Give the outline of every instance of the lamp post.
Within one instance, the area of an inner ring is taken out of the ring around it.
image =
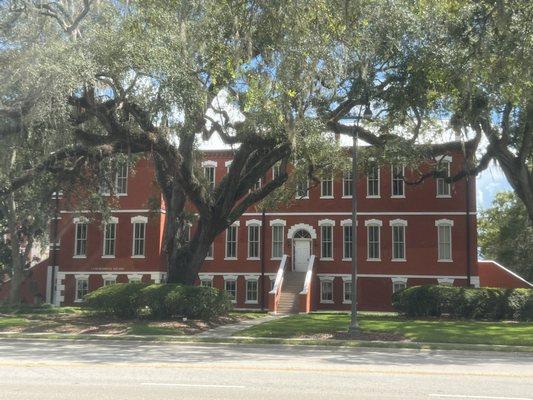
[[[357,333],[358,329],[357,314],[357,183],[356,179],[357,175],[357,152],[358,130],[356,129],[353,136],[352,151],[352,260],[351,267],[352,265],[351,278],[351,319],[348,331],[349,336],[354,337]]]

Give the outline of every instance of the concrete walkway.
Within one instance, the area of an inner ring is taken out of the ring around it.
[[[270,315],[270,314],[263,317],[246,320],[240,322],[235,324],[223,325],[209,330],[194,336],[201,338],[225,338],[233,336],[234,334],[247,328],[277,319],[281,318],[285,315]]]

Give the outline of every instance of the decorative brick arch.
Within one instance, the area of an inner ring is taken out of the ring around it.
[[[302,230],[307,231],[310,235],[312,239],[317,239],[317,235],[316,231],[312,226],[307,224],[300,223],[294,225],[289,229],[287,234],[287,238],[292,239],[297,231]]]

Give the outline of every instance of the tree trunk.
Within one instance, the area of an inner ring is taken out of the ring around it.
[[[8,220],[8,227],[11,243],[12,267],[12,271],[10,285],[9,300],[9,304],[13,306],[19,305],[21,302],[21,286],[23,278],[23,264],[20,252],[20,243],[18,235],[16,212],[16,202],[14,193],[10,193],[7,198]]]

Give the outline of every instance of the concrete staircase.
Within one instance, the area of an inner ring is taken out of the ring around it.
[[[278,314],[293,314],[299,312],[299,298],[298,294],[302,291],[306,274],[305,272],[286,272],[284,278],[281,290],[280,298],[278,306]]]

